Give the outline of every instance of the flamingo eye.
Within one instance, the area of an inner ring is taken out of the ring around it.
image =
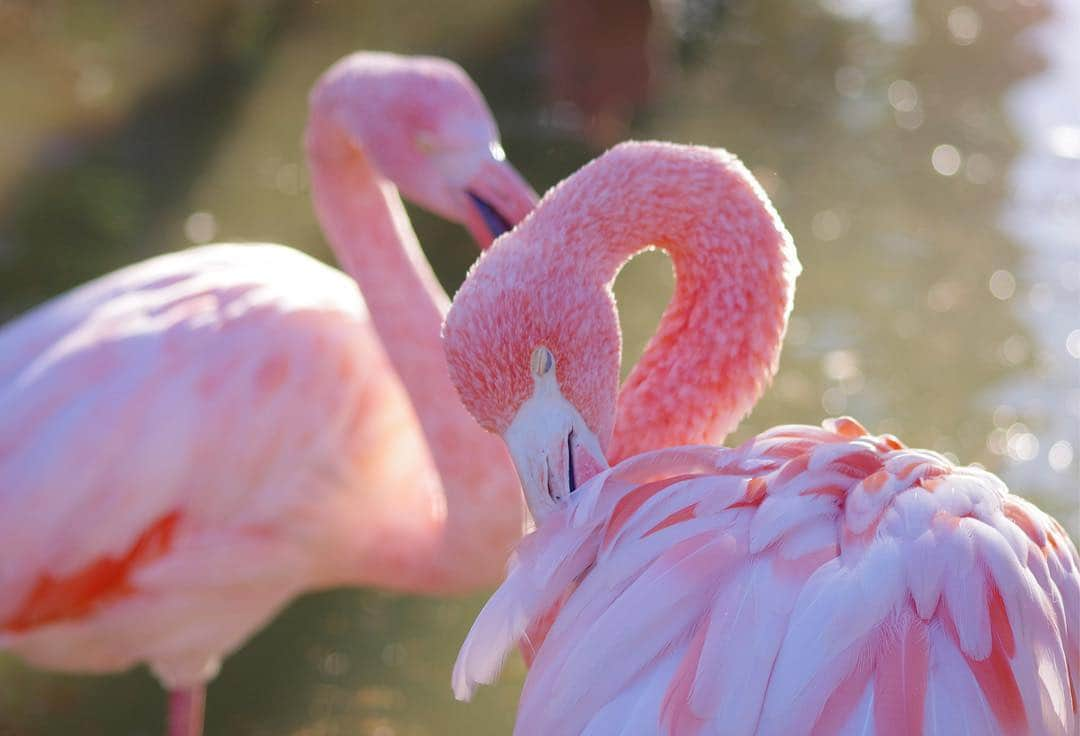
[[[415,136],[414,143],[416,148],[420,153],[425,154],[433,153],[436,149],[436,145],[434,137],[427,133],[420,133]]]
[[[531,370],[534,376],[539,377],[547,375],[554,368],[555,362],[554,356],[549,349],[544,346],[538,346],[533,352],[531,359]]]

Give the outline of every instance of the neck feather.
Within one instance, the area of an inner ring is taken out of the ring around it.
[[[775,373],[799,267],[792,241],[774,209],[744,166],[735,157],[720,150],[654,144],[634,144],[617,147],[554,194],[574,203],[574,225],[552,239],[565,262],[592,274],[609,293],[616,274],[630,257],[651,244],[665,250],[673,261],[677,286],[656,332],[619,392],[609,458],[614,462],[649,449],[686,444],[719,444],[750,410]]]
[[[308,131],[307,142],[315,206],[320,223],[341,265],[358,283],[384,349],[410,399],[440,477],[446,501],[446,523],[434,545],[416,546],[416,553],[426,559],[412,562],[418,585],[455,589],[459,577],[463,586],[497,579],[504,557],[495,553],[493,541],[508,548],[521,534],[523,512],[511,462],[500,442],[480,429],[460,403],[450,381],[439,331],[449,303],[420,247],[396,188],[372,168],[364,155],[338,131],[313,119]],[[407,508],[397,512],[407,517]]]

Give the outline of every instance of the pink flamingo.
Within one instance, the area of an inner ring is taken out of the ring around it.
[[[536,195],[503,158],[494,121],[478,90],[458,66],[442,60],[360,52],[339,62],[324,75],[313,92],[306,141],[318,216],[339,259],[356,281],[299,252],[279,245],[214,245],[155,258],[103,277],[26,314],[0,333],[0,539],[0,645],[37,666],[70,671],[114,671],[146,661],[170,693],[169,729],[175,735],[201,732],[205,686],[222,660],[296,595],[314,588],[353,583],[428,593],[465,590],[497,580],[511,545],[522,534],[524,514],[509,459],[498,441],[479,430],[453,395],[438,332],[448,301],[423,256],[396,190],[468,228],[482,246],[531,210]]]
[[[451,375],[465,404],[483,426],[504,437],[539,529],[520,544],[507,580],[483,609],[462,649],[452,680],[457,697],[468,698],[477,684],[492,682],[507,651],[519,640],[530,665],[515,731],[520,734],[1077,734],[1080,572],[1076,549],[1059,524],[981,469],[956,466],[937,453],[907,448],[892,436],[871,436],[851,418],[828,420],[822,427],[778,426],[733,449],[713,446],[748,411],[775,371],[798,266],[791,239],[760,188],[737,160],[723,151],[652,143],[620,145],[548,193],[533,214],[482,257],[450,308],[443,332]],[[654,338],[617,397],[620,344],[610,285],[621,263],[647,243],[668,251],[678,276],[676,291]],[[619,464],[606,470],[604,451]]]

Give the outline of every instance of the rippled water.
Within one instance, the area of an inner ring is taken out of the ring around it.
[[[795,237],[804,267],[781,371],[772,390],[732,441],[779,422],[817,422],[824,414],[851,413],[872,428],[989,468],[1076,528],[1080,456],[1080,117],[1080,20],[1075,2],[990,0],[965,4],[876,0],[660,2],[648,36],[649,6],[634,0],[593,0],[608,16],[575,15],[573,2],[522,2],[315,4],[280,2],[109,3],[0,2],[0,113],[7,142],[0,150],[0,319],[86,279],[153,253],[217,239],[274,240],[328,256],[309,207],[299,144],[307,87],[323,68],[355,47],[438,53],[460,60],[490,97],[511,158],[540,190],[574,170],[606,144],[627,136],[721,145],[738,153],[758,175]],[[208,734],[506,734],[512,722],[521,666],[467,707],[451,702],[447,675],[456,649],[483,597],[440,602],[358,590],[307,596],[228,662],[209,693]],[[61,677],[32,672],[10,659],[0,659],[0,734],[137,734],[158,732],[163,696],[142,671],[109,678]],[[633,261],[618,282],[630,361],[640,351],[672,287],[665,257],[649,253]],[[448,289],[456,286],[473,254],[463,231],[413,211],[418,232]]]

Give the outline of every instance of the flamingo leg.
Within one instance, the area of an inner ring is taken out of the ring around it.
[[[206,692],[205,685],[199,685],[190,688],[170,691],[168,695],[168,727],[167,736],[201,736],[203,729],[204,712]]]

